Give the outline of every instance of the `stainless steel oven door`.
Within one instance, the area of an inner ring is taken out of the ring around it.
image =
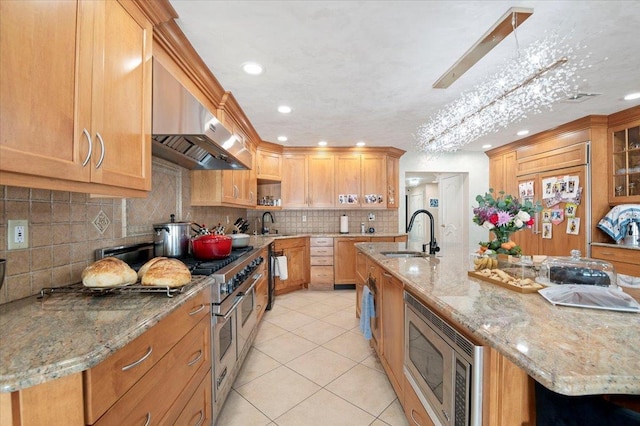
[[[212,355],[213,363],[213,384],[214,398],[217,403],[224,400],[227,388],[231,385],[230,380],[237,358],[237,335],[236,324],[237,307],[243,300],[242,296],[238,296],[235,301],[231,309],[224,315],[212,315],[212,339],[213,351]]]
[[[405,331],[405,366],[418,386],[420,392],[425,398],[442,423],[446,425],[452,424],[453,415],[452,411],[453,369],[454,351],[441,337],[416,314],[411,306],[407,305]]]
[[[237,321],[238,339],[237,344],[238,358],[241,358],[246,345],[257,323],[257,313],[255,289],[257,282],[261,279],[263,275],[259,273],[253,275],[253,281],[248,289],[244,292],[242,300],[238,307]]]

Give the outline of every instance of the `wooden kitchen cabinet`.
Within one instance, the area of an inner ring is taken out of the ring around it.
[[[282,154],[263,149],[261,149],[262,143],[257,150],[257,179],[271,181],[281,181],[282,175]]]
[[[367,258],[365,254],[357,250],[356,253],[356,317],[360,318],[361,311],[362,297],[363,286],[365,285],[367,277]]]
[[[357,202],[340,204],[338,205],[342,208],[387,208],[386,197],[388,192],[387,183],[387,175],[386,171],[387,163],[385,155],[373,153],[369,154],[361,154],[337,154],[335,157],[336,168],[335,191],[335,199],[338,201],[340,196],[346,196],[352,194],[357,196]],[[374,195],[382,198],[375,201],[367,200],[366,195]]]
[[[339,285],[356,283],[356,251],[355,244],[358,243],[370,241],[370,237],[366,237],[340,237],[334,238],[334,275],[335,284]]]
[[[335,193],[334,198],[341,208],[359,208],[362,202],[361,181],[361,172],[362,162],[360,154],[354,154],[346,153],[335,155],[336,172],[335,177]],[[354,195],[358,198],[357,202],[350,203],[340,203],[340,196],[345,197],[349,195]]]
[[[305,287],[310,281],[309,258],[310,254],[309,237],[302,237],[300,238],[291,238],[277,239],[274,243],[274,251],[276,256],[283,255],[287,257],[288,279],[283,281],[278,277],[274,277],[274,282],[276,295],[282,294],[301,289]]]
[[[108,359],[83,373],[85,414],[86,424],[95,424],[99,421],[109,423],[108,418],[117,423],[117,419],[133,414],[137,406],[150,408],[156,405],[154,401],[162,398],[152,393],[165,383],[173,390],[165,389],[160,393],[177,397],[181,390],[187,387],[194,375],[190,372],[198,372],[201,380],[211,367],[210,352],[210,302],[209,293],[206,288],[196,297],[190,300],[146,332],[112,355]],[[179,371],[181,375],[168,377],[172,370]],[[154,418],[158,419],[166,413],[155,413]],[[171,398],[163,405],[168,409]],[[199,330],[187,338],[191,330]]]
[[[145,196],[151,188],[151,120],[152,26],[139,10],[128,2],[103,1],[51,2],[1,2],[0,69],[0,101],[3,124],[0,129],[0,184],[131,197]]]
[[[387,162],[386,166],[387,178],[387,201],[386,199],[387,208],[394,209],[399,207],[399,162],[399,158],[387,155]]]
[[[308,176],[307,180],[308,190],[308,207],[319,208],[330,208],[334,207],[338,204],[334,198],[335,191],[336,169],[333,155],[323,153],[308,156]],[[296,179],[300,181],[299,175]]]
[[[310,237],[310,276],[309,289],[314,290],[334,290],[334,247],[333,238],[329,237]]]
[[[282,205],[286,208],[304,208],[308,207],[308,189],[307,185],[308,177],[308,165],[307,156],[303,154],[284,154],[282,160],[282,180],[281,187]]]
[[[609,262],[613,264],[617,273],[638,277],[640,277],[640,250],[613,246],[601,246],[591,245],[591,257],[597,259],[601,259]]]
[[[378,286],[378,291],[382,291],[382,303],[381,322],[383,347],[381,360],[383,366],[398,397],[402,398],[403,394],[404,378],[403,366],[404,362],[404,306],[403,283],[386,271],[382,271],[381,278],[381,285]]]
[[[609,118],[608,140],[608,192],[610,205],[623,204],[640,204],[640,106],[612,114]]]
[[[403,408],[407,419],[412,426],[435,426],[419,398],[406,377],[403,376],[404,385],[403,398]]]
[[[489,159],[489,187],[494,189],[494,192],[498,194],[503,191],[514,196],[518,196],[518,188],[515,180],[517,164],[516,152],[515,150],[494,156]]]

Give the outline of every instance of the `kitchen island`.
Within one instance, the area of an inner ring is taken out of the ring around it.
[[[536,293],[523,294],[472,278],[467,276],[468,256],[458,247],[445,247],[437,257],[389,258],[380,253],[385,251],[420,250],[418,246],[393,243],[360,244],[356,247],[387,271],[402,281],[405,289],[479,343],[491,347],[522,369],[530,376],[550,390],[567,395],[612,394],[640,394],[640,314],[553,306]]]
[[[389,337],[384,324],[397,322],[394,318],[402,316],[402,303],[395,300],[394,282],[475,343],[485,347],[483,371],[483,423],[493,425],[534,424],[536,415],[535,381],[560,396],[606,395],[605,399],[625,400],[625,406],[638,408],[637,397],[640,393],[640,322],[640,314],[553,306],[536,293],[524,294],[468,277],[469,255],[459,246],[445,246],[437,256],[413,257],[386,257],[383,252],[421,251],[421,244],[387,243],[360,243],[355,246],[366,258],[366,270],[378,277],[376,289],[376,323],[381,324],[380,341],[371,340],[400,398],[404,394],[406,417],[422,417],[412,400],[417,399],[398,364],[389,355],[389,346],[403,352],[404,344],[396,338],[405,334],[392,325]]]

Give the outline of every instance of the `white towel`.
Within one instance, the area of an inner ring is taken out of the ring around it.
[[[282,282],[288,278],[287,256],[277,256],[272,258],[272,270],[273,276],[279,277]]]
[[[626,205],[619,205],[612,208],[606,216],[599,221],[597,227],[603,231],[616,241],[623,239],[627,231],[627,226],[632,222],[636,222],[640,223],[640,205],[628,204]]]
[[[372,339],[371,319],[376,317],[375,310],[374,297],[369,288],[366,284],[363,288],[363,291],[361,304],[360,325],[360,329],[367,340]]]

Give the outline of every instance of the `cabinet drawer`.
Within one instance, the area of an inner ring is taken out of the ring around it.
[[[404,408],[405,414],[410,425],[425,426],[433,426],[434,424],[428,414],[415,392],[405,377],[404,390]]]
[[[608,260],[614,260],[620,262],[638,264],[640,263],[640,250],[634,249],[630,249],[611,247],[593,246],[591,247],[592,253],[592,257],[597,258]]]
[[[334,279],[333,266],[311,266],[311,282],[321,284],[333,284]]]
[[[103,362],[83,373],[85,400],[85,419],[88,424],[92,424],[149,370],[155,364],[190,330],[203,318],[209,320],[210,308],[209,293],[205,289],[171,314]]]
[[[274,251],[282,251],[283,249],[294,248],[305,247],[306,243],[306,238],[285,238],[281,239],[276,239],[274,242]]]
[[[210,318],[201,319],[199,324],[194,328],[146,374],[94,424],[98,425],[143,424],[154,424],[168,413],[171,414],[170,408],[179,397],[189,382],[195,377],[204,376],[211,369],[210,348]]]
[[[207,425],[212,424],[211,405],[211,392],[212,388],[211,381],[211,370],[202,381],[179,416],[175,421],[168,421],[168,419],[163,419],[163,424],[180,425]]]
[[[310,253],[311,257],[318,256],[333,256],[334,252],[333,250],[333,246],[329,247],[313,247],[313,245],[310,249]]]
[[[310,239],[310,243],[311,247],[333,247],[333,238],[323,237],[311,237]]]
[[[311,259],[310,264],[313,266],[331,266],[334,264],[334,260],[333,256],[317,256],[309,258]]]

